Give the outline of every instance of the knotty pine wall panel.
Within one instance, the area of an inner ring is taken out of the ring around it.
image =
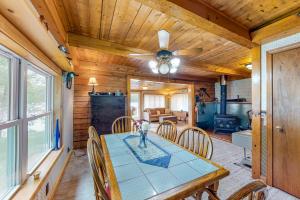
[[[90,124],[91,118],[91,111],[90,98],[88,94],[92,89],[92,86],[88,86],[88,81],[90,77],[95,77],[99,85],[95,87],[95,91],[109,92],[113,92],[119,90],[124,93],[126,93],[126,74],[122,74],[118,73],[115,74],[108,71],[107,69],[103,70],[103,68],[99,66],[95,66],[92,70],[87,70],[83,67],[77,66],[75,71],[79,76],[76,77],[74,81],[74,114],[73,118],[74,122],[74,137],[73,135],[74,147],[76,149],[81,148],[85,148],[87,143],[88,135],[87,131]]]

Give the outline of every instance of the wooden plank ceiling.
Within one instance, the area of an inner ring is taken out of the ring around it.
[[[173,50],[199,47],[203,48],[203,52],[199,55],[188,57],[189,56],[182,57],[182,65],[176,76],[211,77],[217,77],[223,73],[233,75],[240,77],[248,77],[252,74],[245,68],[245,64],[251,62],[251,58],[250,49],[234,42],[223,38],[198,27],[166,14],[159,10],[142,3],[148,1],[133,0],[55,0],[55,4],[60,17],[67,32],[92,38],[103,41],[108,41],[112,43],[106,45],[120,45],[145,51],[156,52],[158,48],[157,30],[166,29],[170,34],[170,42],[169,49]],[[234,1],[222,0],[200,0],[213,8],[223,12],[247,30],[258,26],[267,21],[277,17],[283,13],[287,12],[300,5],[299,0],[292,0],[288,4],[281,0],[264,1],[254,0],[238,0]],[[91,48],[77,44],[71,45],[79,47],[75,49],[79,61],[90,62],[97,64],[119,65],[138,69],[147,73],[151,74],[147,65],[147,61],[130,58],[103,51],[96,51]],[[94,43],[93,40],[85,43]]]
[[[255,29],[266,23],[281,17],[288,13],[292,13],[294,11],[299,11],[300,5],[300,0],[233,0],[229,2],[228,0],[196,0],[201,2],[203,1],[212,6],[226,15],[231,17],[231,18],[245,26],[251,30]]]

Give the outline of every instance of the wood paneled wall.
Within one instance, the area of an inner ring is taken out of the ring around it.
[[[97,65],[90,65],[87,69],[86,65],[80,66],[80,62],[76,68],[75,66],[75,71],[79,76],[75,78],[74,85],[74,139],[73,137],[74,145],[74,149],[85,148],[88,137],[88,133],[87,131],[91,121],[90,98],[88,94],[93,88],[87,84],[90,77],[95,77],[99,85],[94,87],[96,91],[113,92],[119,90],[124,93],[126,93],[127,87],[127,77],[126,73],[114,72],[108,70],[107,66]],[[210,95],[213,100],[214,96],[214,82],[195,81],[195,91],[201,87],[207,88]]]
[[[90,77],[95,77],[99,85],[95,87],[95,91],[114,91],[119,90],[124,93],[127,91],[126,84],[126,74],[123,75],[119,74],[117,75],[110,72],[103,71],[103,66],[94,66],[87,70],[86,67],[79,66],[74,70],[79,76],[75,78],[74,85],[74,139],[73,137],[74,144],[74,149],[82,148],[86,147],[86,142],[88,138],[88,133],[87,131],[91,121],[90,98],[88,94],[92,89],[92,87],[88,85],[88,81]]]

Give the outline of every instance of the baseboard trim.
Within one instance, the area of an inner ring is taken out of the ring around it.
[[[53,200],[58,187],[61,181],[64,174],[66,168],[69,162],[71,157],[74,152],[72,149],[67,156],[67,158],[59,175],[58,179],[53,187],[53,189],[50,195],[49,196],[49,200]]]

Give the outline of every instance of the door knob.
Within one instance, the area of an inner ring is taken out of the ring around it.
[[[280,126],[276,126],[275,129],[276,129],[280,132],[284,132],[284,128]]]

